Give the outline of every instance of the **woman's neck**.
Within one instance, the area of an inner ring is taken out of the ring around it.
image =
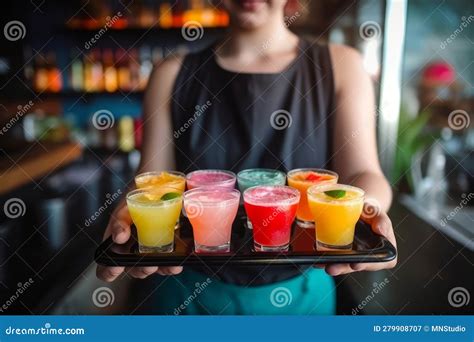
[[[291,49],[293,45],[297,44],[298,37],[291,32],[286,26],[282,18],[256,29],[247,30],[237,27],[231,27],[229,34],[222,41],[217,47],[219,55],[223,57],[230,56],[239,56],[246,59],[251,59],[263,55],[270,55]]]

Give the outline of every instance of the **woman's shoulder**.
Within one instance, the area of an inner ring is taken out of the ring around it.
[[[331,43],[327,45],[332,59],[337,61],[341,61],[344,60],[347,62],[360,62],[361,60],[361,55],[358,50],[354,48],[347,45],[339,44],[333,44]]]
[[[204,48],[197,51],[189,52],[184,52],[174,53],[159,62],[155,63],[154,68],[158,74],[165,74],[169,76],[171,73],[176,75],[183,66],[183,65],[187,65],[187,68],[192,67],[191,63],[199,65],[202,61],[207,59],[206,57],[212,50],[212,46],[208,46]]]
[[[180,69],[184,60],[186,56],[185,54],[172,54],[165,58],[154,64],[154,68],[153,69],[156,74],[165,74],[163,75],[169,74],[175,72]]]
[[[351,84],[351,80],[367,76],[363,66],[363,60],[360,52],[353,48],[346,45],[338,44],[328,44],[328,48],[335,82],[336,91],[347,84]]]
[[[179,54],[173,54],[155,63],[152,71],[149,78],[148,85],[149,89],[157,88],[171,89],[174,82],[182,66],[185,55]]]

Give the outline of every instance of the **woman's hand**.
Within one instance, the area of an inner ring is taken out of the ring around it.
[[[328,274],[335,276],[351,273],[357,271],[376,271],[384,269],[391,269],[397,264],[397,257],[394,260],[382,263],[366,263],[344,264],[336,264],[326,265],[325,269]],[[366,222],[370,224],[374,232],[387,238],[396,249],[396,241],[391,221],[386,213],[382,211],[373,217],[360,217]]]
[[[152,274],[157,273],[161,275],[175,275],[181,273],[182,267],[178,266],[168,267],[137,267],[125,268],[120,266],[110,267],[99,265],[97,267],[97,277],[102,280],[108,282],[112,282],[121,274],[125,271],[126,273],[135,278],[143,279]],[[105,232],[104,239],[108,238],[111,234],[114,242],[118,244],[124,244],[129,240],[131,233],[130,226],[132,222],[127,206],[123,203],[112,214]]]

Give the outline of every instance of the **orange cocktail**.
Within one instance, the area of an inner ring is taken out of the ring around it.
[[[302,227],[306,228],[310,228],[314,227],[314,221],[313,216],[308,206],[307,197],[306,193],[308,188],[315,185],[330,184],[335,184],[338,180],[338,175],[334,172],[322,169],[306,168],[296,169],[289,171],[287,175],[288,185],[300,191],[300,201],[297,212],[297,224]]]
[[[364,197],[364,191],[358,188],[346,185],[338,184],[330,184],[326,185],[314,186],[308,189],[307,196],[309,207],[312,213],[315,223],[316,239],[318,247],[334,249],[351,249],[354,238],[355,228],[356,224],[359,219],[363,209]]]
[[[182,194],[185,189],[185,174],[180,172],[174,171],[153,171],[139,174],[135,177],[135,181],[137,188],[154,187],[159,187],[165,185],[178,189]]]

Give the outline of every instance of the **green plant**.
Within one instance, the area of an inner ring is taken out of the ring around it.
[[[431,146],[436,139],[438,134],[434,135],[425,131],[431,116],[428,111],[421,112],[417,117],[412,118],[406,109],[402,107],[400,113],[394,169],[392,175],[392,184],[399,185],[406,182],[412,192],[414,189],[414,185],[411,177],[410,170],[412,163],[412,158],[418,151],[423,150]]]

